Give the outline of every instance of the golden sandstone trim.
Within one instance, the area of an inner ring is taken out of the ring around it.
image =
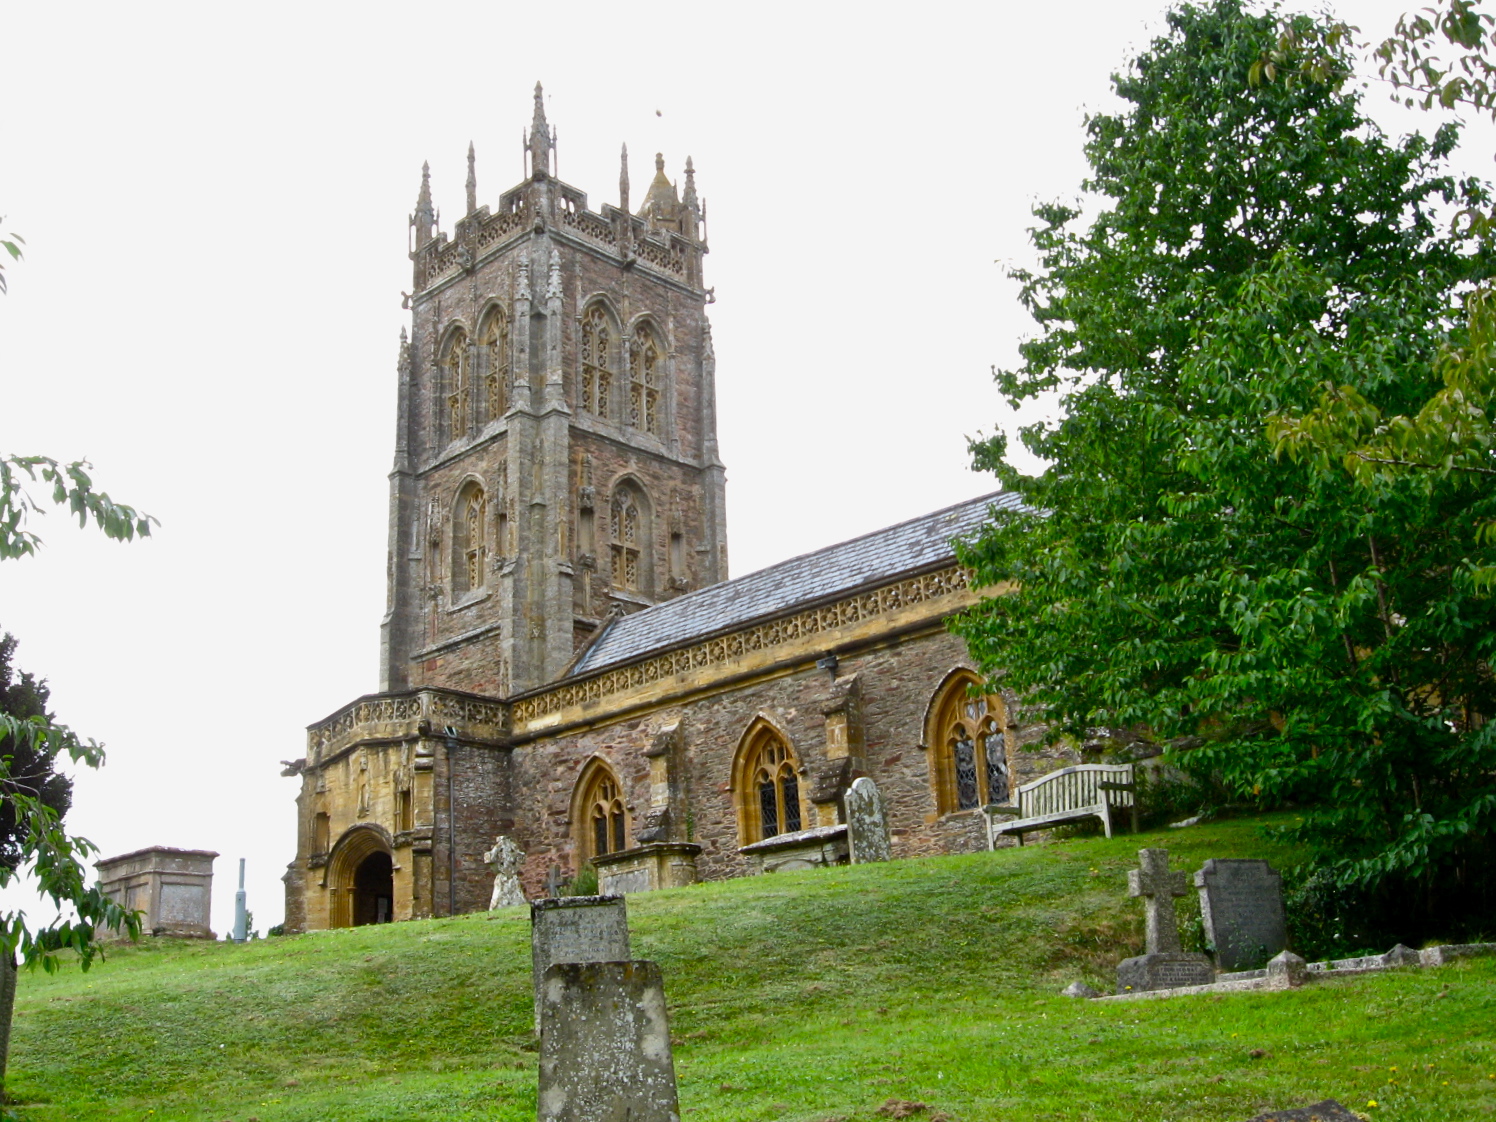
[[[969,587],[969,573],[956,566],[917,576],[826,605],[662,654],[646,660],[516,701],[513,705],[513,723],[518,726],[571,707],[592,702],[676,675],[720,664],[739,657],[840,628],[929,601],[965,593]]]
[[[504,725],[504,706],[501,702],[454,695],[428,687],[412,695],[373,698],[356,702],[327,720],[308,728],[308,746],[310,759],[314,763],[354,742],[364,735],[372,735],[373,727],[396,726],[424,719],[435,725],[481,726],[500,731]]]

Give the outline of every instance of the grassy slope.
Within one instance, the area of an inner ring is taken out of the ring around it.
[[[1259,837],[1255,822],[1226,822],[1154,837],[1079,840],[1025,849],[747,879],[629,898],[635,956],[660,961],[666,975],[683,1109],[688,1121],[870,1119],[887,1098],[921,1100],[959,1120],[1224,1120],[1333,1095],[1375,1117],[1438,1122],[1496,1112],[1496,960],[1324,983],[1289,995],[1251,994],[1098,1005],[1058,998],[1058,988],[1080,976],[1104,987],[1111,964],[1141,944],[1140,908],[1124,899],[1124,872],[1141,844],[1167,844],[1181,867],[1196,868],[1206,856],[1265,856],[1282,866],[1293,856]],[[535,1118],[527,915],[513,911],[264,941],[244,947],[154,942],[120,951],[91,973],[21,978],[9,1088],[28,1122],[103,1119],[292,1122]]]

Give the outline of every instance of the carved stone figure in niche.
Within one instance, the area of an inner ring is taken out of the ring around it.
[[[524,853],[511,837],[497,836],[493,847],[484,853],[483,860],[495,875],[489,909],[525,905],[527,901],[519,880],[518,871],[523,861]]]

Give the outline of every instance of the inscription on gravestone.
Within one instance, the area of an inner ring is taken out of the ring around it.
[[[891,860],[890,837],[882,795],[871,778],[861,777],[852,783],[844,798],[850,858],[852,864]]]
[[[1286,930],[1281,877],[1265,860],[1241,859],[1208,859],[1195,876],[1207,942],[1215,950],[1218,966],[1223,970],[1232,971],[1258,968],[1286,947]]]
[[[1128,871],[1128,895],[1144,898],[1146,913],[1146,954],[1122,961],[1118,967],[1117,993],[1121,993],[1209,984],[1215,979],[1213,966],[1207,956],[1182,952],[1173,898],[1187,894],[1187,877],[1185,872],[1168,870],[1168,850],[1150,848],[1139,850],[1140,868]]]
[[[590,896],[586,897],[566,897],[537,901],[531,905],[532,931],[532,973],[535,990],[535,1016],[538,1031],[541,1012],[541,982],[546,969],[558,963],[620,962],[631,959],[625,899],[620,896]]]
[[[560,963],[547,968],[542,980],[541,1031],[538,1097],[538,1122],[679,1122],[678,1099],[661,972],[657,964],[645,961],[613,961],[590,963]]]

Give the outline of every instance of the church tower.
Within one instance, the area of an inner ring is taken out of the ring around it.
[[[623,150],[619,204],[589,211],[585,194],[555,178],[555,140],[538,83],[525,150],[527,177],[490,207],[478,205],[474,150],[469,146],[465,211],[449,234],[440,229],[426,167],[411,224],[414,273],[409,334],[401,339],[396,446],[390,493],[387,613],[382,624],[382,691],[432,686],[508,697],[560,677],[580,646],[610,618],[728,578],[724,478],[716,438],[713,352],[701,271],[707,248],[692,163],[686,159],[683,191],[666,176],[662,155],[638,213],[630,213],[627,149]]]

